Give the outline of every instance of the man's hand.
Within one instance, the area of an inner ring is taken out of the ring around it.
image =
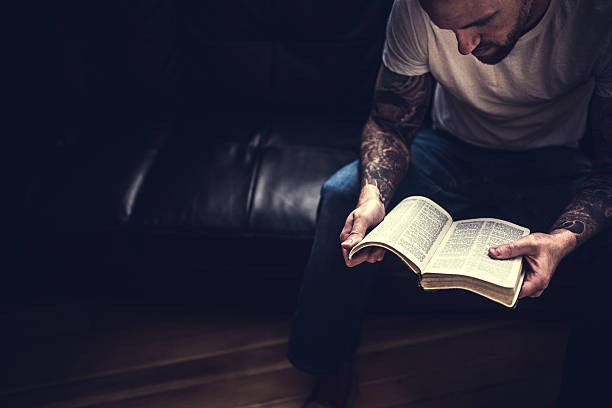
[[[559,229],[551,232],[551,234],[539,233],[533,233],[514,242],[489,248],[489,257],[496,259],[507,259],[519,256],[523,256],[527,265],[525,279],[518,298],[528,297],[539,297],[548,286],[551,279],[557,267],[563,258],[573,250],[576,245],[576,241],[573,235],[570,231]]]
[[[385,218],[385,208],[380,198],[379,190],[375,186],[368,185],[363,188],[356,208],[348,216],[339,237],[341,244],[342,253],[347,266],[352,267],[360,264],[365,261],[372,263],[382,260],[384,256],[385,250],[381,248],[366,248],[360,251],[349,261],[348,254],[352,248],[360,242],[369,230],[379,224]]]

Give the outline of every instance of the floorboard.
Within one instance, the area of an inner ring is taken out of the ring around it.
[[[6,369],[1,372],[0,407],[85,408],[184,408],[201,407],[224,408],[298,408],[313,386],[313,378],[296,370],[285,358],[291,314],[250,311],[212,311],[134,302],[93,302],[89,304],[50,305],[1,316],[0,322],[6,330],[0,355]],[[433,407],[464,406],[469,407],[552,406],[560,383],[567,328],[563,322],[542,320],[535,321],[467,315],[428,315],[413,312],[400,315],[373,314],[367,319],[356,363],[360,379],[360,390],[355,408]]]

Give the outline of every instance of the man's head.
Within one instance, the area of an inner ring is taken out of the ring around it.
[[[534,19],[534,3],[538,3],[538,0],[420,0],[421,5],[436,25],[442,29],[452,30],[455,34],[458,42],[458,49],[461,54],[466,55],[472,53],[477,59],[486,64],[496,64],[505,58],[510,52],[518,40],[530,27]]]

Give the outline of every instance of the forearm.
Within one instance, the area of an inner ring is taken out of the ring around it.
[[[422,123],[430,102],[431,96],[432,80],[429,74],[418,76],[404,76],[393,73],[383,66],[380,71],[377,80],[372,111],[362,133],[360,161],[360,170],[362,191],[360,199],[365,199],[377,194],[386,208],[391,200],[399,184],[407,173],[410,160],[410,151],[409,147]]]
[[[360,161],[360,170],[362,191],[360,199],[367,199],[377,195],[386,207],[393,196],[399,184],[407,173],[410,155],[409,147],[401,140],[391,133],[387,132],[375,123],[370,117],[364,128],[362,135]]]
[[[586,241],[601,232],[612,227],[612,172],[602,173],[592,175],[582,186],[572,201],[551,228],[551,232],[558,233],[558,230],[566,230],[572,233],[574,238],[573,247],[578,247]]]
[[[573,234],[574,242],[574,247],[578,247],[586,241],[601,232],[612,227],[612,98],[603,98],[595,96],[591,104],[590,117],[594,149],[594,165],[592,175],[583,184],[572,201],[552,227],[552,231],[566,230]]]

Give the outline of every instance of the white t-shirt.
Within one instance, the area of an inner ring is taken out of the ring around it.
[[[521,150],[555,145],[576,146],[585,133],[589,102],[594,92],[603,97],[612,97],[612,0],[551,0],[549,7],[537,25],[519,39],[514,48],[501,62],[495,65],[484,65],[472,55],[461,55],[458,50],[456,37],[452,31],[439,29],[430,19],[417,0],[395,0],[387,27],[387,36],[383,53],[383,62],[387,68],[396,73],[406,75],[421,75],[430,71],[438,83],[435,92],[432,113],[434,128],[446,130],[465,142],[479,146],[512,150]]]

